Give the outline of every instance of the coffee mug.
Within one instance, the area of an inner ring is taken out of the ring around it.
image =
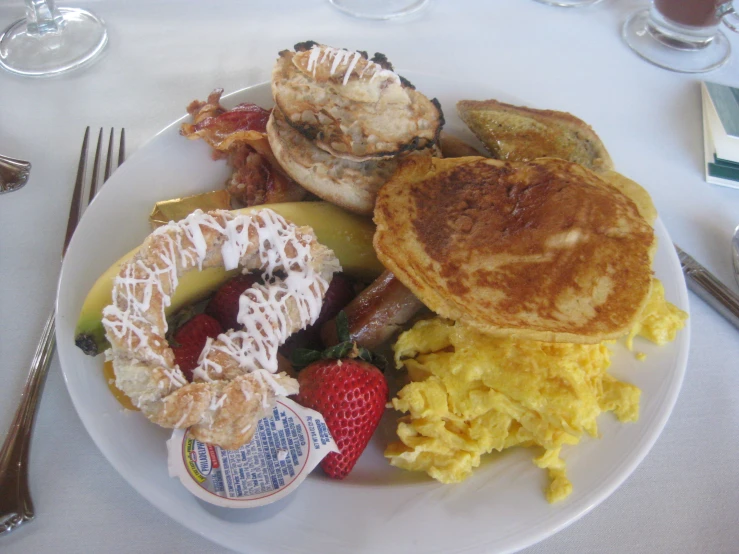
[[[652,0],[649,8],[635,13],[625,22],[622,32],[623,38],[632,49],[643,58],[661,67],[681,72],[699,72],[708,71],[721,66],[728,60],[731,50],[729,41],[719,28],[722,21],[732,30],[737,31],[739,20],[732,1],[720,0]]]

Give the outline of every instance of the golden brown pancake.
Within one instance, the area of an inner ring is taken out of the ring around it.
[[[599,176],[580,165],[552,157],[525,162],[507,162],[476,157],[448,159],[418,158],[402,161],[398,170],[379,192],[374,217],[377,227],[374,243],[379,259],[427,306],[441,316],[467,323],[489,334],[555,342],[596,343],[628,333],[647,300],[652,280],[651,264],[656,244],[652,227],[641,214],[635,202]]]
[[[658,214],[656,209],[648,192],[636,182],[615,171],[610,170],[606,171],[598,172],[598,175],[631,199],[636,205],[641,215],[650,225],[654,225]]]
[[[507,161],[527,161],[542,157],[557,157],[577,163],[595,171],[614,169],[612,161],[603,143],[588,124],[569,113],[550,110],[541,110],[507,104],[493,100],[480,101],[462,100],[456,104],[459,115],[495,158]]]

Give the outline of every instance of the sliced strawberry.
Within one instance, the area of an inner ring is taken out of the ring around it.
[[[321,463],[322,469],[331,478],[342,479],[349,474],[369,442],[382,417],[388,395],[388,386],[384,376],[377,367],[358,359],[344,358],[338,360],[328,359],[314,362],[300,372],[298,378],[300,389],[297,401],[305,406],[318,411],[324,416],[327,425],[341,453],[330,453]]]
[[[174,335],[173,338],[177,345],[172,347],[175,358],[175,362],[180,368],[188,380],[192,382],[192,371],[197,365],[198,359],[208,338],[216,338],[223,330],[220,323],[211,316],[204,314],[198,314],[181,326]]]
[[[205,309],[205,313],[218,320],[224,330],[235,329],[240,329],[241,325],[237,321],[237,317],[239,310],[239,299],[243,292],[259,281],[258,275],[254,274],[249,274],[245,275],[240,275],[231,279],[222,285],[210,301]]]

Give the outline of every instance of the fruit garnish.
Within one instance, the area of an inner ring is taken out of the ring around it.
[[[317,352],[300,349],[295,352],[293,358],[298,365],[309,364],[297,375],[300,388],[297,401],[304,406],[320,412],[324,417],[330,432],[341,453],[330,453],[321,463],[322,470],[331,478],[342,479],[349,474],[369,442],[382,417],[388,397],[388,387],[385,377],[375,363],[384,366],[384,359],[350,341],[345,341],[322,352]],[[348,338],[348,320],[342,311],[337,317],[337,328],[342,338]]]
[[[198,359],[208,338],[215,338],[224,331],[221,325],[216,319],[206,314],[198,314],[188,321],[174,333],[173,339],[176,344],[172,344],[172,348],[175,358],[175,362],[188,380],[192,382],[192,371],[198,364]]]
[[[242,293],[259,281],[259,276],[255,274],[246,274],[237,276],[229,280],[220,287],[205,308],[205,313],[218,321],[224,330],[233,329],[240,329],[242,326],[237,322],[237,318],[239,310],[239,299]]]

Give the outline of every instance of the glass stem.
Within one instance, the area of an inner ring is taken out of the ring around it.
[[[50,33],[57,33],[62,30],[64,24],[64,20],[56,6],[54,0],[25,0],[27,24],[27,34],[33,36],[41,36]]]

